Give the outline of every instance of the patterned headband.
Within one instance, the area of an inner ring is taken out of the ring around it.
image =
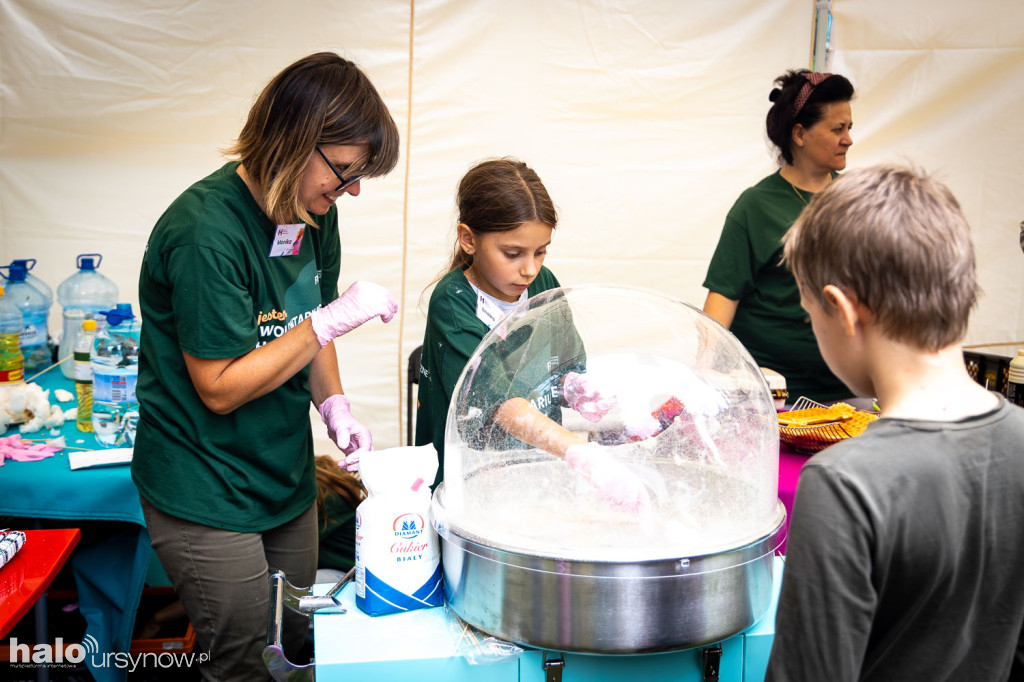
[[[824,72],[808,73],[804,84],[803,84],[794,103],[793,110],[793,119],[797,117],[815,88],[822,82],[834,74]]]

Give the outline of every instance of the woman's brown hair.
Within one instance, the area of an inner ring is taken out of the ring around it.
[[[769,139],[778,151],[779,161],[791,165],[794,160],[792,148],[792,131],[797,124],[807,130],[824,117],[825,106],[837,102],[849,102],[855,97],[853,84],[842,75],[814,73],[806,69],[790,70],[774,80],[776,86],[769,94],[769,99],[773,104],[766,116],[766,131]]]
[[[330,52],[322,52],[305,57],[288,66],[268,83],[254,103],[237,141],[225,152],[239,158],[252,181],[261,189],[268,217],[278,224],[292,223],[297,219],[310,224],[316,224],[299,200],[299,185],[308,162],[318,145],[344,145],[365,144],[369,145],[369,156],[349,172],[366,177],[377,177],[389,173],[397,164],[399,152],[399,136],[397,127],[381,97],[367,76],[352,62]]]

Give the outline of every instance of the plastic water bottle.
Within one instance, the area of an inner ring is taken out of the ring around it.
[[[0,388],[23,383],[24,379],[24,366],[23,357],[20,347],[20,336],[23,326],[21,310],[6,298],[3,286],[0,286]]]
[[[57,359],[66,378],[74,379],[73,363],[70,358],[73,354],[74,340],[81,328],[81,322],[85,319],[95,319],[97,323],[97,330],[101,330],[105,324],[103,313],[113,308],[118,301],[118,287],[114,282],[96,270],[102,260],[101,254],[80,254],[76,261],[78,271],[66,279],[59,285],[57,293],[58,300],[63,308],[64,328]]]
[[[105,312],[106,326],[96,334],[90,356],[93,380],[92,426],[98,441],[106,447],[133,447],[138,417],[138,404],[136,396],[140,332],[141,324],[133,314],[130,303],[118,303],[115,309]]]
[[[42,279],[32,274],[32,270],[37,263],[36,259],[16,259],[11,262],[9,267],[20,266],[26,270],[26,275],[25,280],[43,294],[51,303],[51,307],[54,300],[54,293],[51,287]]]
[[[11,266],[23,266],[27,272],[25,280],[31,285],[41,292],[49,303],[47,307],[47,318],[49,321],[49,315],[52,305],[55,300],[53,289],[42,279],[32,274],[32,270],[37,263],[36,259],[16,259],[11,261]],[[51,360],[54,360],[56,347],[54,337],[55,328],[50,328],[48,340],[48,349],[51,355]]]
[[[82,322],[82,328],[75,341],[73,358],[74,378],[77,400],[77,410],[76,425],[79,431],[93,433],[92,418],[93,390],[93,372],[91,364],[91,355],[93,343],[96,336],[96,320],[89,319]]]
[[[20,309],[23,319],[23,327],[20,340],[21,349],[24,357],[24,372],[28,377],[50,366],[52,357],[49,346],[48,320],[49,310],[52,305],[52,299],[48,299],[45,294],[27,281],[27,271],[23,265],[13,264],[8,267],[8,281],[5,288],[6,298]]]

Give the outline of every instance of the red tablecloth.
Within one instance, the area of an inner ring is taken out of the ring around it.
[[[0,637],[4,637],[46,590],[64,564],[80,537],[80,529],[27,530],[25,543],[12,560],[0,569]]]

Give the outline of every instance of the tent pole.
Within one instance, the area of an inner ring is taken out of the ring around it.
[[[812,59],[812,71],[826,71],[830,52],[831,8],[831,0],[818,0],[816,4],[813,54]]]

